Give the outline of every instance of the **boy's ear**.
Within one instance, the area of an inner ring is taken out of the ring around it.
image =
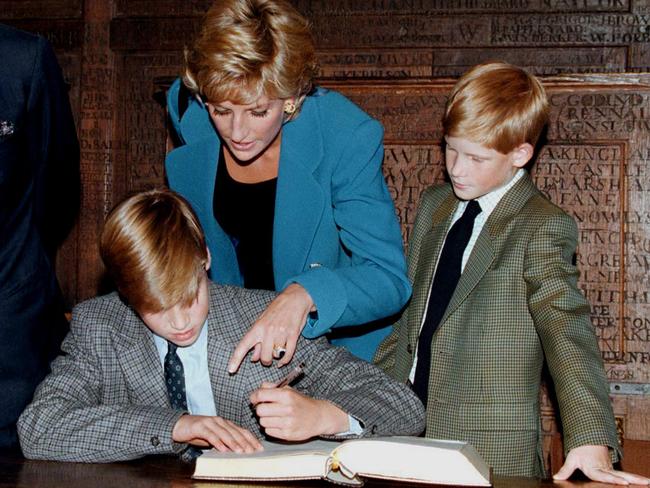
[[[529,143],[522,143],[511,151],[511,159],[513,166],[518,168],[522,168],[530,161],[533,156],[534,152],[534,147]]]
[[[211,255],[209,250],[206,246],[207,255],[207,259],[205,265],[205,269],[207,272],[210,268],[211,264]]]

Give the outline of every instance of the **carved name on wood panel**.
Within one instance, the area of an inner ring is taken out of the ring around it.
[[[456,77],[472,65],[485,60],[498,58],[527,67],[539,75],[602,72],[644,72],[650,70],[650,9],[641,1],[603,0],[420,0],[332,1],[294,0],[294,4],[312,21],[323,78],[370,78],[374,79]],[[180,50],[189,43],[199,26],[201,17],[212,2],[205,0],[187,2],[118,1],[118,17],[112,21],[111,47],[121,50]]]
[[[650,15],[626,13],[578,13],[562,12],[547,14],[505,14],[464,16],[444,14],[426,16],[408,12],[394,15],[377,14],[338,16],[334,19],[327,16],[312,19],[314,23],[314,32],[320,48],[349,48],[385,46],[433,48],[438,47],[457,47],[552,46],[609,46],[623,44],[650,43],[650,33],[646,30],[650,22]]]
[[[79,221],[80,234],[79,263],[79,300],[92,296],[97,293],[103,270],[97,246],[100,231],[106,215],[114,203],[113,194],[114,176],[114,154],[120,144],[114,133],[114,115],[117,107],[116,94],[114,90],[116,73],[113,55],[108,47],[109,35],[109,22],[98,19],[97,21],[85,23],[85,30],[88,40],[83,47],[83,69],[81,79],[81,100],[80,121],[78,125],[81,152],[82,205]]]
[[[352,0],[292,0],[293,4],[306,14],[314,16],[331,15],[366,14],[379,14],[383,13],[398,14],[406,12],[424,15],[428,15],[451,12],[469,14],[484,13],[523,12],[527,13],[536,12],[553,12],[569,10],[579,12],[627,12],[634,0],[368,0],[364,1]]]
[[[2,0],[2,10],[0,13],[0,18],[7,19],[61,19],[82,18],[83,4],[82,0]]]
[[[117,17],[169,17],[202,16],[214,2],[214,0],[115,0]]]
[[[612,1],[594,2],[509,2],[524,4],[519,7],[488,7],[502,2],[358,2],[353,5],[346,2],[311,2],[307,0],[296,4],[313,22],[323,77],[388,78],[457,77],[470,66],[489,59],[501,59],[523,66],[540,75],[551,75],[565,73],[618,72],[648,72],[650,68],[650,15],[642,2],[633,3]],[[425,62],[428,55],[433,61],[428,67]],[[345,69],[341,67],[341,59],[347,60]]]
[[[169,66],[181,65],[182,55],[176,52],[153,55],[132,55],[124,57],[123,109],[119,115],[124,131],[124,139],[126,150],[125,156],[127,161],[126,194],[164,185],[164,167],[166,128],[165,113],[160,100],[156,100],[153,95],[156,91],[155,80],[165,76],[171,79]]]
[[[57,54],[75,52],[80,51],[84,42],[84,23],[80,20],[71,20],[67,19],[53,20],[24,20],[4,19],[0,11],[0,22],[4,23],[29,32],[40,35],[46,38],[57,52]]]

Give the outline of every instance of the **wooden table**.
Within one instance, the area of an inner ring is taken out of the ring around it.
[[[270,487],[306,487],[313,488],[324,487],[335,488],[339,486],[324,482],[298,482],[264,485],[210,483],[191,480],[193,465],[184,464],[175,458],[166,456],[144,458],[136,461],[108,464],[94,464],[68,463],[25,460],[17,451],[0,451],[0,488],[16,487],[23,488],[57,487],[68,488],[151,488],[155,487],[184,488],[189,487],[202,488],[225,486],[242,488],[252,486],[257,488]],[[612,485],[581,481],[561,483],[554,483],[548,480],[497,477],[494,481],[494,488],[540,488],[544,487],[565,488],[612,488]],[[365,488],[385,488],[391,486],[398,486],[416,488],[423,485],[367,482]]]

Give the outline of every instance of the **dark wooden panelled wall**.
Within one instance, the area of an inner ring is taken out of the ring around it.
[[[406,242],[422,189],[443,178],[440,119],[447,93],[455,78],[468,67],[485,59],[502,59],[527,67],[542,77],[550,95],[552,114],[546,142],[532,171],[537,182],[547,195],[576,218],[581,232],[577,259],[581,272],[580,285],[592,303],[592,320],[600,341],[620,435],[626,452],[625,468],[650,475],[650,305],[650,0],[294,0],[295,5],[312,20],[320,55],[322,84],[342,91],[384,124],[386,130],[385,175],[396,203]],[[82,149],[82,205],[78,225],[61,250],[57,264],[60,280],[70,305],[101,291],[102,267],[97,253],[96,238],[108,209],[128,193],[164,184],[163,161],[166,149],[164,90],[180,70],[183,46],[189,42],[211,0],[0,0],[0,21],[45,35],[54,45],[68,81]],[[547,462],[555,471],[563,459],[552,398],[542,394]]]

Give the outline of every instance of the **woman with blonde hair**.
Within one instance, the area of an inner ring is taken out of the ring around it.
[[[390,322],[381,320],[400,311],[410,295],[399,227],[392,202],[381,171],[383,130],[380,124],[339,93],[314,86],[317,64],[308,22],[286,0],[217,0],[207,13],[197,39],[187,52],[184,77],[173,84],[168,93],[168,107],[178,145],[166,158],[168,184],[190,201],[202,221],[213,262],[211,277],[215,282],[281,292],[244,336],[232,354],[228,368],[233,373],[252,348],[252,360],[268,365],[276,358],[282,366],[291,360],[299,334],[313,338],[327,333],[333,343],[346,347],[357,356],[370,360],[379,343],[390,331]]]

